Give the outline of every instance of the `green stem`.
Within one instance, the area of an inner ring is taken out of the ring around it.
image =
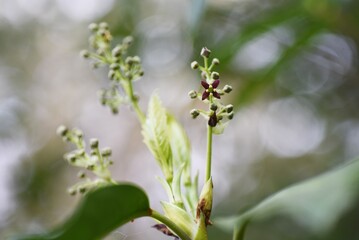
[[[138,104],[138,101],[135,96],[133,90],[133,86],[131,80],[128,80],[127,83],[128,88],[124,88],[124,89],[128,89],[128,91],[127,93],[130,99],[131,103],[131,104],[133,108],[136,113],[139,120],[142,125],[145,123],[145,119],[146,119],[145,115],[140,108]]]
[[[210,179],[211,175],[211,171],[212,153],[212,141],[213,129],[212,127],[208,125],[207,128],[207,157],[206,174],[206,179],[205,177],[206,182]]]
[[[185,240],[191,240],[191,238],[177,225],[171,220],[165,216],[154,210],[152,210],[150,217],[151,217],[163,223],[164,224],[174,232],[180,239]]]

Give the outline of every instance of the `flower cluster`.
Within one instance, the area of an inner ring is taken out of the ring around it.
[[[191,63],[191,69],[197,69],[200,71],[202,80],[201,81],[202,90],[200,94],[199,92],[193,90],[189,92],[189,96],[193,99],[199,99],[209,105],[209,109],[208,111],[196,109],[191,110],[191,114],[193,118],[195,118],[200,115],[203,115],[208,121],[208,125],[211,127],[215,127],[219,124],[222,124],[224,117],[230,120],[233,118],[233,105],[224,105],[220,102],[221,96],[232,91],[232,87],[226,84],[222,89],[218,88],[221,82],[220,77],[218,72],[211,71],[215,67],[213,66],[219,65],[219,61],[217,58],[213,58],[210,66],[208,66],[208,62],[211,52],[210,50],[204,47],[201,51],[201,55],[204,60],[204,66],[199,65],[197,61]]]
[[[99,93],[100,102],[104,105],[108,106],[112,111],[114,113],[118,113],[119,106],[123,103],[130,103],[137,102],[138,98],[134,93],[132,87],[132,81],[136,80],[143,76],[144,72],[141,66],[141,59],[137,56],[127,56],[127,52],[133,41],[132,36],[125,37],[119,45],[112,46],[112,36],[109,30],[108,24],[103,22],[99,24],[93,23],[88,26],[92,34],[89,39],[91,50],[85,50],[81,51],[81,56],[85,58],[89,58],[93,60],[92,64],[95,69],[101,66],[107,65],[109,69],[108,74],[111,83],[109,89],[102,89]],[[125,94],[124,97],[121,93],[121,88]]]
[[[81,130],[77,129],[73,129],[71,130],[66,127],[62,125],[57,128],[57,134],[62,137],[65,142],[69,142],[75,145],[77,149],[70,152],[64,155],[65,160],[67,160],[71,165],[82,168],[93,173],[98,177],[94,181],[87,177],[86,173],[83,171],[79,171],[78,176],[82,181],[69,188],[68,192],[72,195],[76,194],[77,192],[84,193],[88,191],[89,189],[100,186],[105,184],[114,183],[111,177],[110,170],[109,172],[108,167],[114,163],[110,159],[112,154],[112,150],[107,147],[100,149],[98,139],[93,139],[95,138],[89,140],[90,149],[90,153],[87,153],[85,149],[86,145],[83,139],[83,134]]]

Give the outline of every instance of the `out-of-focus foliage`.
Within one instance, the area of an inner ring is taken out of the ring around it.
[[[64,225],[59,227],[52,232],[41,235],[28,236],[24,237],[15,237],[10,239],[17,240],[27,240],[56,239],[60,240],[71,239],[83,239],[94,240],[102,238],[115,229],[124,224],[136,218],[150,215],[149,201],[143,190],[134,185],[126,184],[119,184],[110,186],[102,187],[92,192],[88,193],[76,210],[76,212],[68,219]]]
[[[358,195],[359,161],[357,160],[341,168],[285,189],[273,195],[252,209],[237,217],[233,217],[216,221],[218,225],[228,230],[233,231],[237,239],[244,239],[246,228],[256,222],[271,219],[275,216],[288,216],[299,224],[313,232],[313,235],[323,235],[333,228],[338,220],[355,202]]]
[[[120,109],[120,117],[114,117],[98,105],[95,94],[106,74],[98,71],[93,74],[86,64],[79,59],[78,52],[87,45],[84,41],[87,37],[86,26],[93,21],[98,22],[104,20],[110,23],[115,37],[133,34],[136,40],[133,51],[143,58],[145,74],[144,81],[135,86],[142,99],[147,99],[154,89],[158,90],[165,104],[184,124],[192,142],[194,166],[200,165],[204,158],[204,130],[187,115],[192,103],[184,100],[188,91],[200,81],[190,70],[189,63],[203,46],[207,46],[221,61],[221,78],[231,82],[234,88],[232,96],[238,113],[224,134],[215,141],[213,174],[214,184],[214,216],[241,213],[280,189],[323,172],[340,163],[359,155],[359,89],[358,57],[359,35],[359,2],[354,0],[307,0],[171,1],[106,1],[94,0],[72,1],[66,0],[48,1],[0,0],[0,152],[0,228],[7,234],[27,230],[36,232],[60,222],[70,212],[76,201],[66,195],[65,190],[76,174],[60,163],[63,143],[54,141],[56,127],[61,124],[80,126],[91,136],[97,136],[114,149],[114,158],[122,163],[114,166],[115,178],[135,181],[147,190],[155,203],[165,194],[156,189],[153,174],[161,175],[140,143],[140,134],[130,134],[139,128],[127,109]],[[353,239],[357,230],[358,215],[357,200],[349,211],[336,222],[328,235],[322,238],[311,236],[310,230],[288,219],[275,219],[250,228],[248,239]],[[132,238],[142,239],[153,235],[155,239],[162,238],[148,227],[150,223],[135,223],[120,230]],[[213,239],[229,238],[227,234],[216,231]],[[138,176],[139,167],[149,169]]]

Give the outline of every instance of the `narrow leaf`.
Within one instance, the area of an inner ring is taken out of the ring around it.
[[[120,226],[136,218],[150,215],[149,201],[144,191],[135,185],[129,184],[121,184],[102,187],[86,194],[70,218],[61,225],[61,226],[50,232],[36,235],[10,238],[13,240],[68,240],[72,239],[91,240],[97,240],[102,238]]]

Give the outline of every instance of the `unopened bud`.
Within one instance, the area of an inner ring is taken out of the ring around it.
[[[212,64],[215,65],[219,65],[220,61],[219,63],[219,59],[215,58],[212,60]]]
[[[201,212],[204,216],[206,225],[211,225],[210,218],[212,208],[213,196],[213,185],[212,178],[210,178],[205,184],[202,189],[197,207],[196,216],[197,219],[199,219],[201,214]]]
[[[133,42],[133,37],[132,36],[128,36],[123,39],[123,43],[127,45],[131,45]]]
[[[212,103],[210,107],[210,108],[212,111],[216,111],[218,108],[218,106],[214,103]]]
[[[194,119],[198,117],[200,113],[199,112],[197,109],[192,109],[190,112],[190,114],[192,115],[192,119],[193,117]]]
[[[94,62],[92,63],[91,64],[92,68],[96,69],[100,67],[101,63],[99,62]]]
[[[233,106],[234,105],[230,104],[226,106],[226,109],[227,113],[231,113],[233,110]]]
[[[193,99],[197,98],[197,92],[193,90],[191,90],[188,94],[191,99]]]
[[[86,175],[83,171],[79,171],[77,175],[78,178],[82,179],[86,177]]]
[[[118,63],[113,63],[108,67],[113,70],[118,70],[120,67]]]
[[[57,129],[56,131],[57,135],[62,136],[62,137],[66,135],[68,132],[68,128],[66,126],[62,125],[60,125]]]
[[[79,190],[79,192],[83,194],[84,193],[88,190],[87,189],[86,187],[80,187]]]
[[[93,138],[89,140],[91,150],[92,149],[94,149],[98,148],[99,142],[99,140],[95,138]]]
[[[141,60],[139,56],[134,56],[132,59],[134,63],[139,63],[137,64],[141,63]]]
[[[193,61],[191,64],[191,68],[193,69],[197,69],[199,66],[198,62],[197,61]]]
[[[125,59],[125,63],[129,65],[132,65],[134,62],[132,57],[128,57]]]
[[[141,69],[138,73],[138,74],[141,78],[144,74],[144,71],[142,70]]]
[[[223,87],[223,91],[226,93],[230,93],[232,90],[233,89],[232,86],[228,85],[226,85]]]
[[[102,22],[99,24],[99,28],[102,29],[108,30],[109,28],[108,23],[104,22]]]
[[[217,72],[212,72],[211,76],[213,80],[214,79],[216,80],[219,79],[219,73]]]
[[[75,190],[77,189],[71,188],[67,190],[70,195],[72,196],[76,195],[77,191]]]
[[[91,23],[90,25],[89,23],[88,29],[93,32],[96,32],[98,29],[98,25],[95,23]]]
[[[228,115],[228,119],[231,120],[233,119],[234,115],[234,113],[232,112]]]
[[[83,136],[83,132],[79,129],[76,128],[72,130],[75,135],[79,138],[82,138]]]
[[[87,165],[86,169],[92,171],[94,170],[95,166],[94,164],[89,164],[91,165]]]
[[[112,50],[112,55],[113,57],[117,57],[121,56],[122,52],[123,49],[121,45],[117,46]]]
[[[65,159],[71,163],[74,163],[76,160],[76,156],[73,154],[67,154],[66,156],[65,154]]]
[[[83,50],[80,52],[80,56],[84,58],[89,58],[90,56],[90,54],[88,50]]]
[[[114,80],[115,79],[116,73],[114,70],[110,70],[108,73],[108,78],[112,80]]]
[[[200,55],[206,58],[210,58],[209,57],[211,53],[211,52],[208,48],[204,47],[203,47],[201,51]]]
[[[117,107],[113,107],[112,106],[111,111],[113,114],[118,114],[119,112],[118,108]]]
[[[101,155],[105,157],[108,157],[112,155],[112,151],[111,148],[107,147],[105,148],[103,148],[101,152]]]

